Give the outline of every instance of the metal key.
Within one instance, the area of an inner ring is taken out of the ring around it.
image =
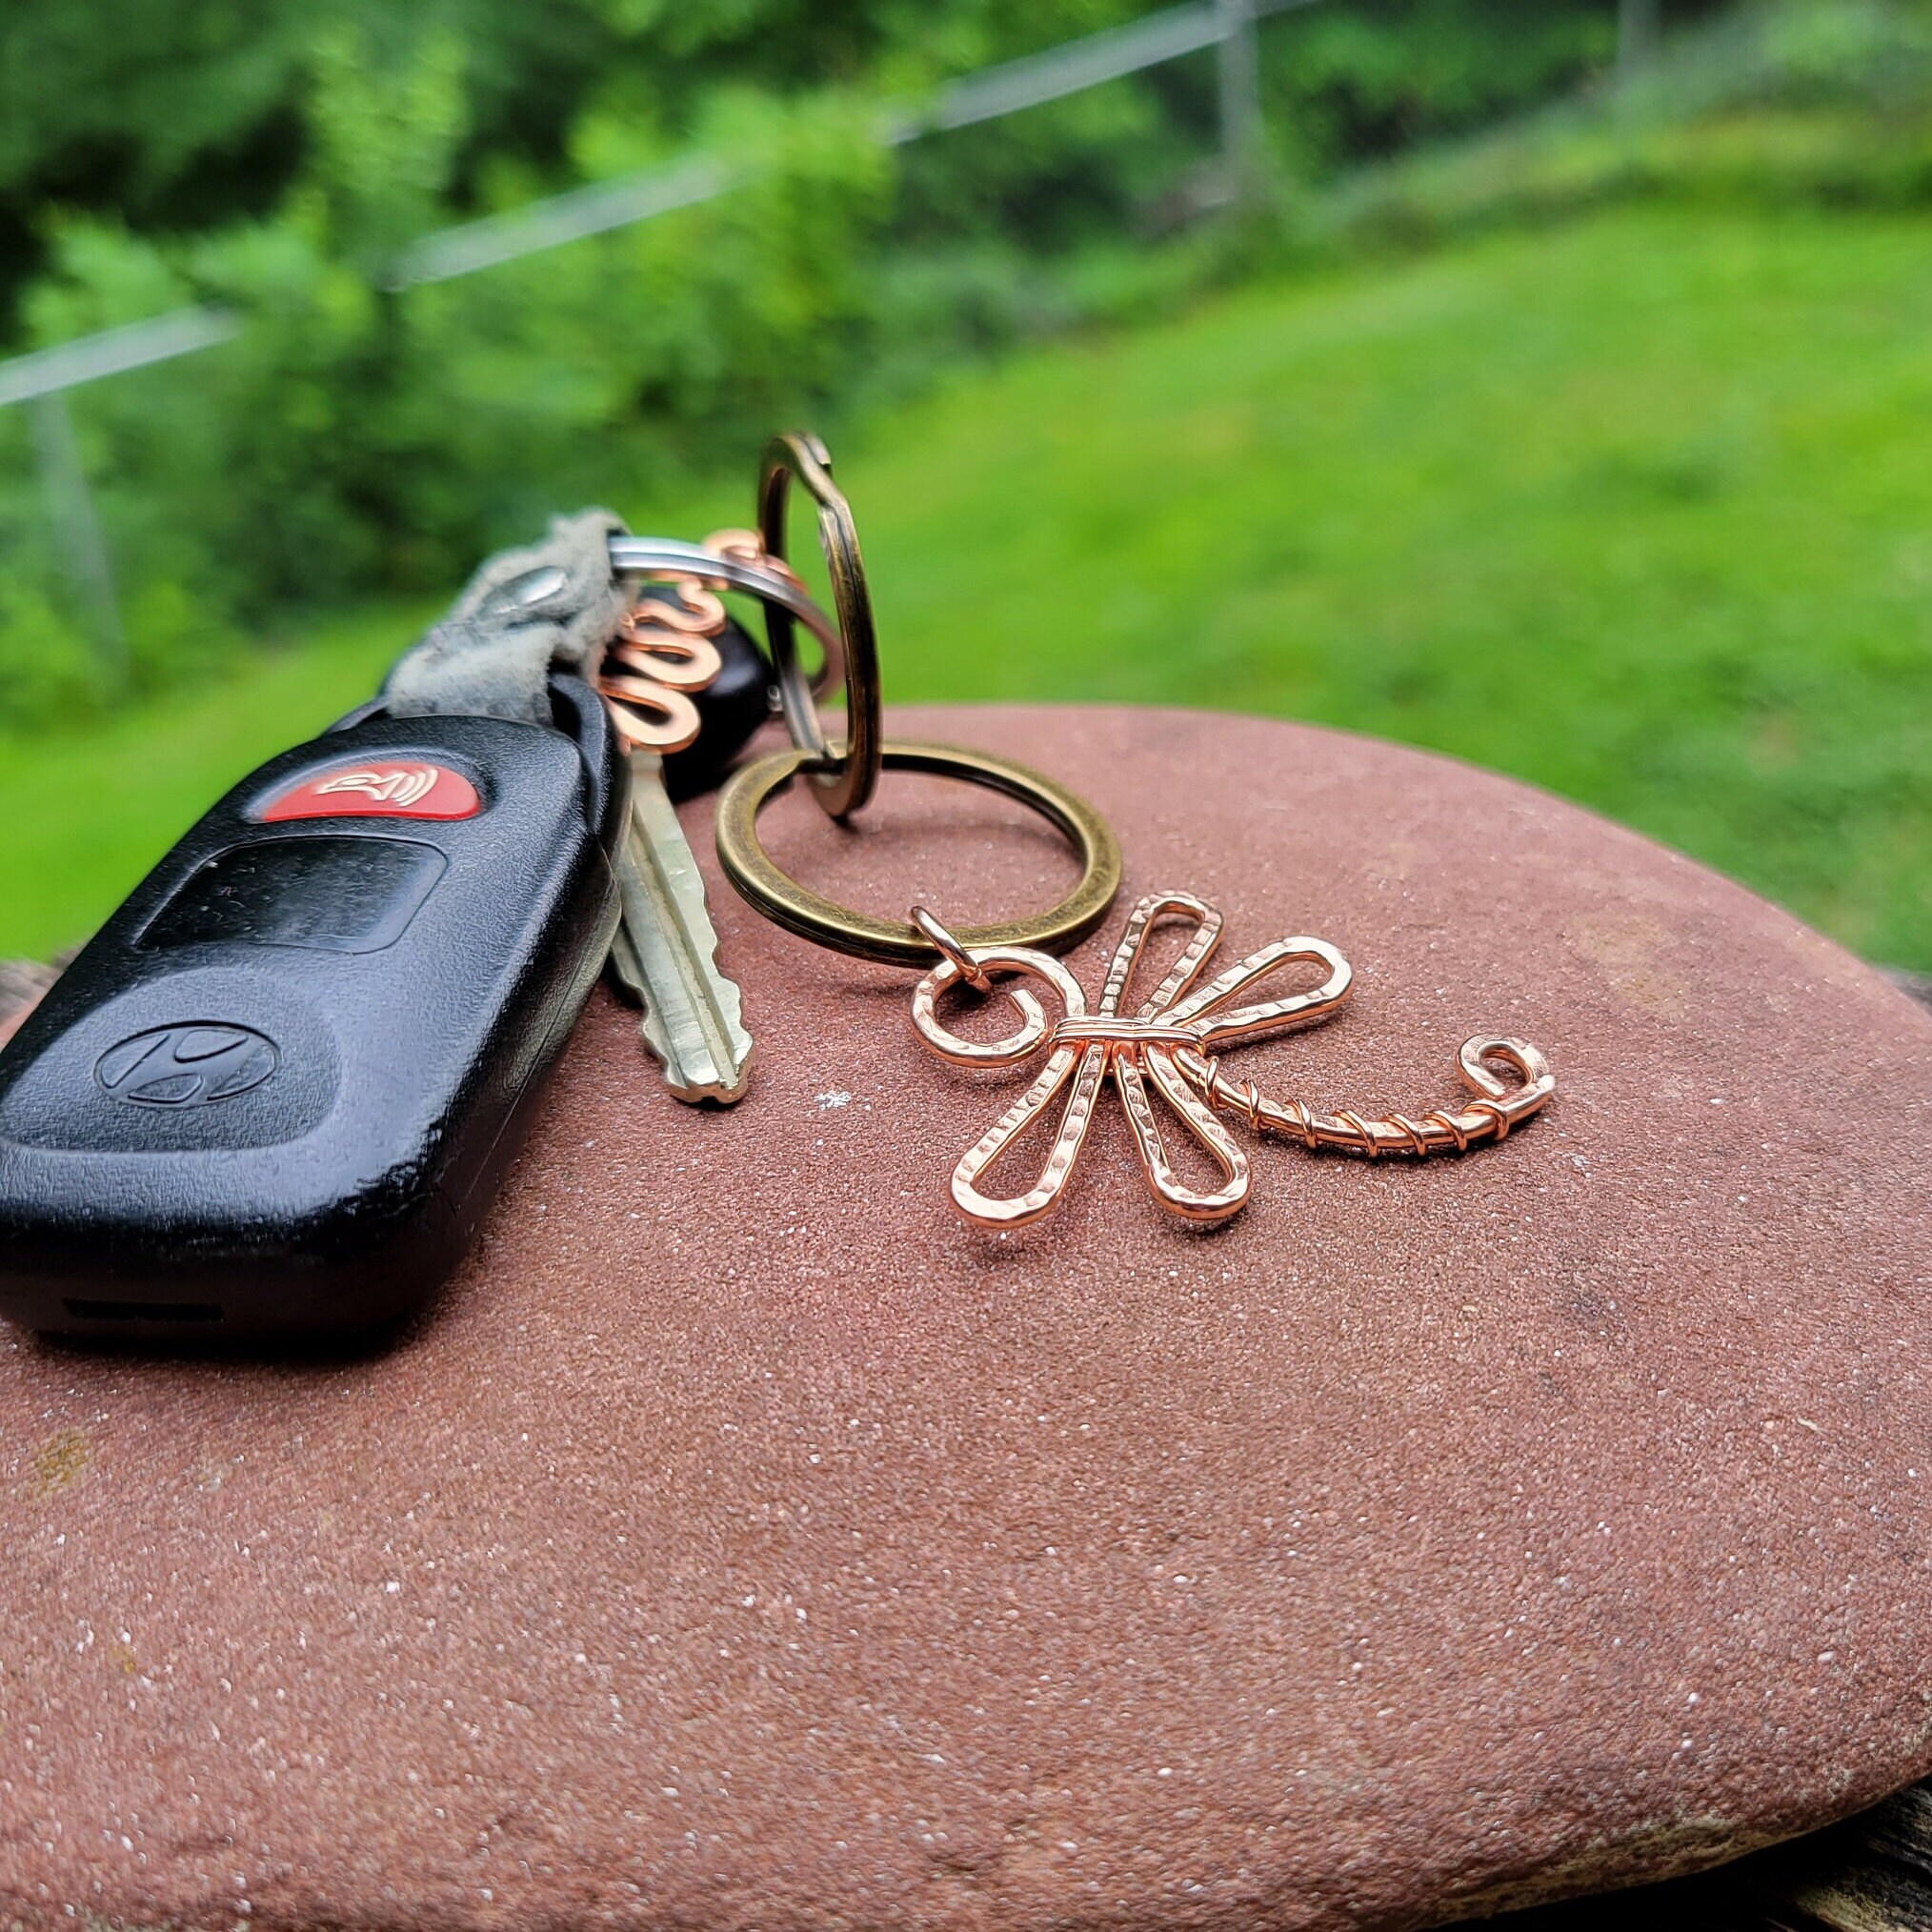
[[[717,938],[707,909],[703,880],[664,786],[662,760],[648,750],[631,753],[632,802],[614,864],[623,919],[612,948],[612,964],[621,983],[642,1003],[641,1034],[645,1046],[661,1062],[667,1086],[678,1100],[730,1104],[742,1097],[748,1086],[753,1041],[742,1025],[740,990],[716,965]]]

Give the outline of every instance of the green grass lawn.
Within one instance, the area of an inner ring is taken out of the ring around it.
[[[1239,292],[1157,326],[1038,350],[871,427],[839,463],[867,545],[893,696],[1175,700],[1319,719],[1456,752],[1592,804],[1751,882],[1874,958],[1932,968],[1932,221],[1906,216],[1701,206],[1630,208]],[[0,745],[0,810],[10,830],[0,890],[0,953],[42,952],[81,936],[222,783],[365,694],[419,613],[366,616],[209,688],[78,736]],[[687,533],[747,514],[751,451],[738,476],[700,504],[626,507]]]

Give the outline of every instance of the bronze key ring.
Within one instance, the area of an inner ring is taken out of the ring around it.
[[[1066,837],[1081,861],[1081,875],[1074,890],[1054,908],[1034,916],[959,929],[957,940],[973,946],[1024,946],[1057,955],[1071,948],[1099,926],[1117,896],[1121,876],[1120,852],[1111,828],[1091,805],[1053,780],[1014,762],[961,747],[887,741],[879,747],[881,768],[951,778],[1002,794],[1036,811]],[[720,793],[715,844],[721,865],[738,893],[767,918],[796,935],[836,951],[881,963],[925,970],[943,950],[900,920],[888,920],[842,906],[800,884],[774,862],[758,838],[756,820],[764,805],[812,765],[812,754],[797,748],[761,757],[734,774]]]
[[[794,476],[812,493],[835,601],[847,696],[847,732],[842,743],[828,738],[797,659],[793,611],[774,603],[767,606],[768,641],[794,749],[755,759],[729,777],[719,796],[715,843],[721,865],[739,895],[773,922],[828,948],[883,963],[925,968],[938,949],[903,921],[886,920],[839,905],[795,881],[771,859],[757,834],[757,817],[763,806],[803,773],[819,806],[841,821],[870,802],[881,770],[916,771],[1007,795],[1044,817],[1070,841],[1082,864],[1079,882],[1060,903],[1037,916],[963,930],[959,937],[968,944],[1030,946],[1053,953],[1067,951],[1097,927],[1117,894],[1122,870],[1117,841],[1098,812],[1065,788],[1021,765],[980,753],[941,745],[892,743],[883,738],[875,626],[854,523],[847,501],[833,480],[830,456],[819,438],[803,433],[774,436],[762,455],[758,493],[760,535],[765,555],[783,565],[786,500]]]

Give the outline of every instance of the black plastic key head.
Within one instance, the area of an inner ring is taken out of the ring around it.
[[[776,715],[776,692],[768,664],[746,632],[730,617],[712,641],[720,657],[720,673],[710,685],[693,694],[702,722],[701,734],[694,744],[664,758],[664,782],[674,801],[683,801],[717,787],[757,730]]]
[[[190,1342],[344,1335],[397,1320],[429,1298],[465,1249],[535,1094],[595,979],[618,916],[609,858],[626,809],[625,774],[603,706],[581,682],[553,679],[557,729],[471,715],[395,719],[364,714],[259,769],[192,828],[77,957],[0,1054],[0,1314],[35,1330]]]

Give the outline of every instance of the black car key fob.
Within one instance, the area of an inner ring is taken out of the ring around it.
[[[80,954],[0,1054],[0,1314],[33,1330],[192,1343],[341,1335],[396,1321],[428,1299],[466,1247],[537,1091],[600,970],[619,915],[610,858],[627,809],[628,773],[604,706],[580,680],[551,678],[554,729],[486,716],[388,717],[376,703],[254,772],[194,826]]]

